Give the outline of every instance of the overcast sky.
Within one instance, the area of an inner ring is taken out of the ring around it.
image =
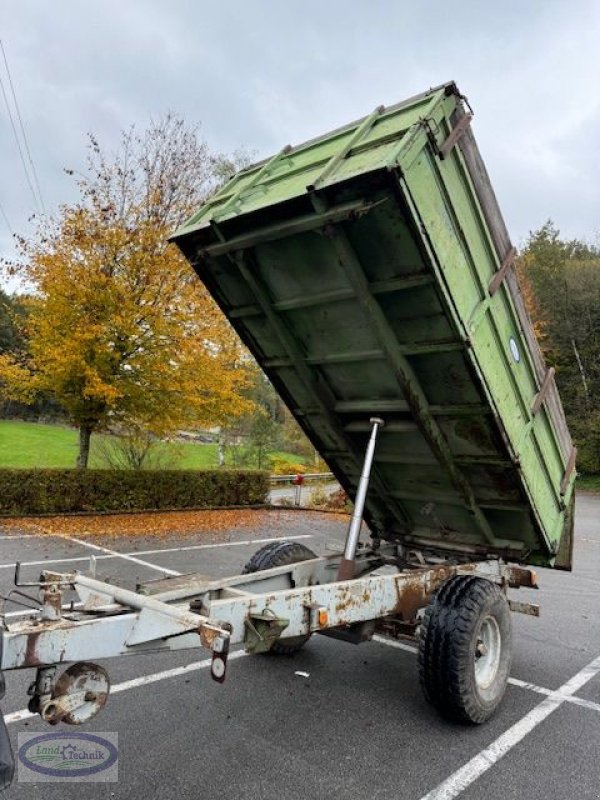
[[[475,111],[474,129],[515,244],[551,216],[564,234],[597,242],[600,232],[600,5],[599,0],[505,0],[495,3],[473,0],[430,0],[426,3],[385,0],[220,0],[0,0],[0,34],[9,62],[32,155],[48,212],[77,197],[73,180],[63,173],[63,167],[83,167],[86,131],[94,131],[106,147],[117,146],[119,131],[133,123],[145,128],[150,118],[170,109],[183,115],[190,123],[201,122],[205,139],[216,150],[229,151],[242,146],[264,157],[287,144],[299,142],[365,114],[381,103],[390,104],[453,78],[468,97]],[[28,233],[28,218],[34,208],[3,101],[0,96],[0,202],[14,231]],[[0,216],[0,256],[12,251],[10,231]],[[6,72],[0,71],[7,91]]]

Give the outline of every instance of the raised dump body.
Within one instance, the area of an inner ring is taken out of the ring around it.
[[[342,485],[353,497],[358,483],[371,416],[383,417],[365,513],[372,535],[426,551],[478,557],[492,554],[531,564],[570,568],[575,455],[551,371],[547,370],[526,313],[513,268],[514,253],[470,126],[471,115],[453,82],[388,108],[378,107],[371,115],[297,147],[286,147],[271,159],[239,172],[174,235],[175,240]]]

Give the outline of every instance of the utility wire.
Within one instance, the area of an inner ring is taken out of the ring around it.
[[[15,108],[23,141],[37,190],[42,210],[45,214],[45,207],[40,184],[37,172],[30,150],[28,141],[25,130],[12,78],[4,46],[0,38],[0,48],[3,58]]]
[[[0,214],[2,217],[12,237],[13,235],[14,237],[14,232],[4,208],[1,202],[0,203]]]
[[[20,142],[10,106],[1,75],[0,76],[0,88],[8,114],[20,158],[29,188],[32,194],[36,208],[39,210],[39,204],[27,167]]]

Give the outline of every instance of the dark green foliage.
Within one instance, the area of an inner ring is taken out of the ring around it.
[[[52,470],[0,469],[0,514],[18,515],[51,513],[125,511],[261,505],[265,503],[269,486],[267,473],[256,471],[158,471],[74,470],[70,469]]]
[[[519,274],[531,291],[533,306],[529,310],[542,336],[541,344],[548,363],[556,368],[556,379],[574,441],[578,448],[578,471],[588,473],[600,473],[600,248],[575,240],[563,240],[553,224],[549,222],[531,235],[519,259]]]
[[[9,353],[21,360],[26,353],[28,344],[26,336],[27,328],[27,297],[23,295],[10,295],[0,288],[0,353]],[[0,417],[5,418],[13,418],[37,420],[41,418],[61,420],[65,417],[56,402],[46,395],[40,395],[29,405],[5,399],[0,391]]]
[[[284,406],[266,377],[256,369],[250,375],[251,382],[244,392],[254,406],[252,411],[232,419],[229,426],[225,426],[222,431],[222,443],[227,462],[238,468],[270,469],[272,465],[268,452],[280,449],[282,441],[281,432],[281,417]]]
[[[580,416],[570,418],[570,427],[573,438],[578,448],[577,465],[578,472],[583,475],[598,475],[600,471],[600,410],[596,409],[588,417]]]
[[[0,288],[0,352],[9,352],[13,353],[22,352],[26,345],[22,330],[25,319],[25,310],[18,297],[9,295],[5,291]]]

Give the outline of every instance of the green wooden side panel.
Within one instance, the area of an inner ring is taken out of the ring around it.
[[[306,194],[307,188],[322,172],[329,160],[345,149],[362,120],[360,120],[331,134],[295,148],[289,153],[278,156],[268,162],[259,164],[241,172],[228,183],[177,232],[177,236],[192,233],[208,225],[213,218],[225,219],[243,214]],[[429,106],[443,96],[446,87],[441,87],[388,109],[377,116],[372,126],[360,140],[360,146],[353,149],[349,156],[344,158],[335,174],[336,181],[385,165],[397,149],[404,133],[421,118]],[[255,183],[255,179],[263,171],[260,182]]]
[[[569,567],[573,493],[572,447],[555,387],[535,406],[545,369],[510,268],[496,292],[489,285],[505,257],[504,229],[471,132],[465,127],[462,96],[450,83],[294,149],[237,175],[173,237],[349,494],[356,492],[371,415],[383,416],[386,424],[380,436],[365,513],[373,535],[446,554],[496,554],[526,563]],[[448,137],[461,128],[465,133],[445,149]]]

